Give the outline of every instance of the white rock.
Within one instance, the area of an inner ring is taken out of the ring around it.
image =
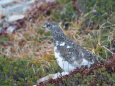
[[[12,22],[17,20],[25,18],[24,17],[24,15],[11,15],[13,16],[8,16],[7,20],[8,22]]]
[[[0,28],[0,33],[4,32],[3,31],[3,28],[1,26]]]
[[[46,2],[53,2],[57,0],[55,0],[46,0]]]
[[[17,1],[15,0],[1,0],[0,3],[0,5],[4,5],[10,3],[14,2],[12,1]]]
[[[18,4],[14,4],[10,6],[10,4],[7,6],[1,9],[3,11],[1,12],[0,13],[0,14],[5,15],[9,15],[17,13],[23,13],[27,12],[28,8],[32,6],[31,5],[35,2],[35,0],[32,0],[24,2]],[[12,1],[12,3],[13,3],[13,2]],[[25,9],[26,9],[26,10],[25,11]]]
[[[16,26],[11,26],[7,28],[7,33],[12,33],[16,28]]]

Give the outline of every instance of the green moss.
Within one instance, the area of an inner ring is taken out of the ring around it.
[[[82,75],[82,78],[80,73],[79,75],[79,73],[74,75],[73,77],[65,79],[62,79],[63,84],[62,82],[61,84],[62,86],[66,86],[64,85],[69,86],[79,85],[82,86],[90,86],[91,84],[94,85],[105,86],[112,85],[113,86],[114,82],[114,79],[115,77],[111,77],[114,76],[114,73],[111,74],[106,71],[105,68],[101,68],[99,69],[98,69],[94,71],[96,73],[92,74],[94,75],[90,74],[86,76],[87,75]]]
[[[8,36],[0,36],[0,42],[6,42],[10,39],[9,38]]]
[[[48,84],[45,86],[56,86],[53,84]]]
[[[26,58],[15,60],[17,61],[12,61],[12,59],[10,58],[4,57],[6,58],[0,57],[0,85],[2,86],[6,85],[4,86],[16,86],[29,85],[33,85],[36,81],[37,79],[46,75],[50,73],[53,73],[57,71],[58,69],[59,71],[59,69],[58,65],[56,70],[55,61],[54,63],[52,63],[52,66],[43,67],[45,68],[43,69],[40,65],[36,65],[32,63],[30,58]],[[53,64],[55,65],[53,67]],[[53,68],[55,66],[54,70]]]

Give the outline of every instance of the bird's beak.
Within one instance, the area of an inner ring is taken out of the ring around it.
[[[42,28],[44,28],[44,29],[49,31],[49,30],[45,24]]]
[[[46,28],[46,25],[45,25],[41,28]]]

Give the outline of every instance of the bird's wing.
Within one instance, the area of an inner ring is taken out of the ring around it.
[[[81,63],[83,60],[84,59],[90,62],[95,62],[96,60],[93,54],[92,54],[87,50],[79,45],[71,41],[67,42],[66,41],[64,46],[59,46],[59,49],[61,53],[62,57],[70,63],[72,63],[76,61],[79,63]]]

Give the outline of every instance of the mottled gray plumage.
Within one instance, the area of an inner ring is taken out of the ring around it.
[[[51,31],[53,37],[54,43],[54,49],[55,57],[56,57],[60,67],[65,71],[71,71],[77,68],[78,67],[80,67],[84,65],[89,67],[96,62],[97,62],[97,61],[94,55],[92,54],[87,50],[81,46],[71,40],[65,36],[62,30],[59,26],[60,25],[58,25],[54,23],[50,22],[48,23],[43,27],[49,30],[50,31]],[[63,68],[66,67],[67,65],[68,63],[71,67],[67,69],[68,68]],[[65,67],[62,67],[62,63],[66,65],[63,66]],[[66,64],[64,63],[65,62],[66,62]],[[64,62],[63,61],[64,60]]]

